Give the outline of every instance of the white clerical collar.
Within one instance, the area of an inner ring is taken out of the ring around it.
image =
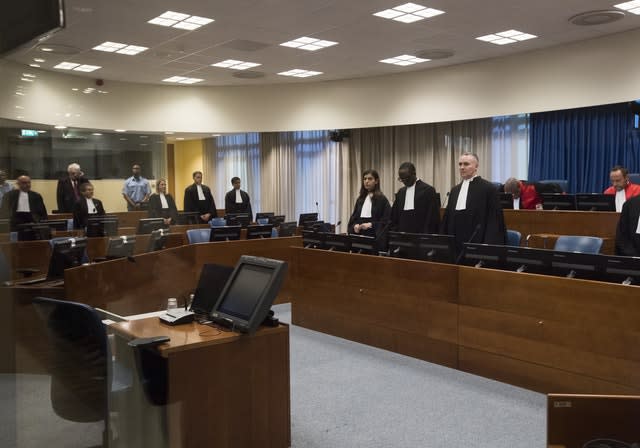
[[[418,180],[415,181],[413,185],[409,186],[406,187],[405,201],[404,204],[403,210],[414,210],[415,206],[414,202],[415,198],[415,188]]]
[[[361,218],[371,218],[372,216],[372,204],[371,195],[369,194],[368,193],[363,204],[362,209],[360,215]]]
[[[616,191],[615,197],[615,201],[616,211],[621,213],[623,204],[626,202],[626,191],[627,190],[623,189],[622,190]]]
[[[198,200],[204,200],[206,199],[204,195],[202,187],[200,184],[196,184],[198,195]]]
[[[162,210],[163,209],[167,209],[169,208],[167,200],[164,193],[159,193],[161,205]]]
[[[238,203],[242,203],[242,195],[241,197],[240,189],[236,189],[235,192],[235,202]]]
[[[474,175],[474,176],[468,179],[463,179],[461,189],[459,195],[457,199],[455,210],[466,210],[468,191],[470,183],[478,175]]]
[[[96,214],[97,212],[95,205],[92,199],[93,198],[84,198],[86,199],[87,209],[89,214]]]
[[[23,191],[20,191],[19,195],[17,209],[16,207],[16,212],[30,212],[29,200],[28,193]]]

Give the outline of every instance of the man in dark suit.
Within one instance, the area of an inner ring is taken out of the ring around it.
[[[206,186],[202,184],[202,171],[197,171],[193,173],[194,183],[185,189],[184,198],[184,212],[199,212],[199,217],[201,222],[206,223],[217,216],[216,205],[210,189]]]
[[[241,183],[241,179],[238,177],[232,177],[231,182],[233,189],[226,193],[225,198],[225,213],[244,213],[249,215],[249,221],[253,220],[252,210],[249,195],[244,191],[240,189]]]
[[[18,225],[26,223],[37,222],[47,219],[47,211],[42,196],[38,193],[31,191],[31,178],[25,174],[17,178],[18,189],[10,191],[3,196],[2,203],[0,207],[0,215],[6,219],[10,219],[11,230],[17,230]]]
[[[58,212],[63,213],[69,213],[73,212],[75,202],[81,198],[80,188],[82,184],[89,182],[89,178],[85,177],[81,170],[80,165],[76,163],[72,163],[68,167],[67,171],[68,175],[58,181],[57,188],[57,202]]]
[[[417,179],[415,166],[409,162],[403,162],[400,167],[398,173],[398,180],[405,185],[397,192],[391,212],[391,228],[395,231],[411,233],[437,233],[439,229],[439,206],[435,189],[421,180]]]
[[[74,204],[73,212],[74,228],[78,229],[82,229],[86,227],[90,216],[101,216],[106,214],[102,203],[100,200],[93,197],[94,193],[94,188],[92,184],[86,181],[80,188],[83,197]]]

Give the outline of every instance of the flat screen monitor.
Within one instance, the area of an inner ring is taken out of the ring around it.
[[[22,0],[24,1],[6,3],[2,11],[3,15],[0,28],[0,56],[41,37],[52,34],[65,26],[63,0]]]
[[[270,238],[272,234],[273,226],[272,224],[264,224],[262,225],[251,225],[247,226],[247,239],[259,239]]]
[[[255,218],[257,223],[258,219],[269,219],[274,217],[276,213],[272,212],[260,212],[258,213],[257,213]]]
[[[164,249],[167,240],[168,232],[164,229],[159,229],[152,232],[150,236],[149,241],[147,248],[147,252],[152,252]]]
[[[308,221],[307,223],[306,221],[304,228],[308,230],[313,230],[317,232],[322,232],[329,233],[333,232],[334,228],[332,227],[330,223],[327,223],[323,221]]]
[[[52,230],[61,231],[67,231],[68,227],[68,223],[66,219],[61,219],[59,220],[44,220],[39,222],[39,224],[48,225]]]
[[[278,236],[283,237],[287,237],[294,236],[297,228],[297,222],[293,221],[294,222],[284,222],[279,225],[278,234]]]
[[[95,217],[89,217],[87,223],[86,231],[85,233],[87,237],[94,237],[117,236],[118,230],[118,217],[106,215],[105,216]]]
[[[299,215],[299,222],[298,220],[299,226],[300,226],[304,227],[306,222],[314,222],[318,221],[318,213],[303,213]]]
[[[185,212],[183,211],[178,213],[177,224],[184,225],[193,225],[201,223],[200,217],[200,212]]]
[[[594,280],[599,280],[604,276],[605,257],[599,254],[593,254],[574,252],[566,252],[554,251],[551,260],[552,271],[553,275],[561,276],[571,278]]]
[[[609,195],[594,193],[589,194],[577,194],[576,197],[577,209],[585,211],[616,211],[615,202],[615,195]]]
[[[389,232],[388,246],[389,254],[391,257],[410,259],[420,259],[420,251],[418,243],[421,234],[408,233],[402,232]]]
[[[603,255],[604,259],[604,275],[602,279],[604,281],[629,285],[640,285],[640,257],[611,256]]]
[[[144,218],[139,220],[136,234],[141,235],[146,234],[150,234],[154,231],[159,229],[168,227],[164,222],[164,218]]]
[[[235,226],[228,226],[212,227],[209,241],[212,242],[230,241],[239,240],[241,235],[241,226],[237,225]]]
[[[302,230],[303,243],[303,247],[308,248],[320,249],[324,248],[324,240],[327,233],[318,232],[311,230]]]
[[[10,233],[10,223],[8,219],[0,219],[0,233]]]
[[[224,287],[234,270],[234,267],[215,264],[204,264],[202,268],[191,306],[191,309],[194,313],[208,316],[212,311]]]
[[[513,209],[513,195],[510,193],[499,192],[497,195],[499,203],[502,209]]]
[[[240,259],[224,288],[211,314],[211,320],[229,327],[236,331],[250,334],[255,332],[266,317],[278,293],[286,275],[287,263],[283,261],[243,255]]]
[[[532,273],[536,274],[551,275],[551,257],[554,251],[550,250],[533,248],[516,246],[506,246],[505,265],[505,269],[510,271]]]
[[[269,224],[273,224],[274,226],[278,226],[283,223],[284,223],[286,219],[285,215],[275,215],[273,216],[268,218],[268,222]]]
[[[455,239],[455,237],[451,235],[435,234],[423,234],[418,237],[419,258],[426,261],[455,264],[457,257]]]
[[[21,224],[17,226],[17,233],[18,241],[26,241],[47,240],[51,239],[52,232],[51,231],[51,227],[45,224],[35,223],[27,223],[25,224]]]
[[[70,238],[62,241],[53,241],[52,251],[47,276],[47,280],[56,280],[64,278],[64,270],[75,267],[80,266],[86,258],[87,238]]]
[[[136,241],[136,237],[134,235],[130,236],[122,236],[109,239],[106,254],[106,259],[111,259],[131,257],[133,253]]]
[[[324,241],[324,249],[332,251],[341,252],[351,252],[351,240],[348,235],[342,234],[326,233]]]
[[[225,215],[226,224],[230,226],[234,226],[239,225],[243,227],[247,227],[250,222],[250,216],[245,213],[229,213]]]
[[[378,255],[379,249],[378,240],[374,237],[367,236],[354,234],[348,234],[351,244],[351,252],[354,253],[370,255]]]
[[[576,196],[572,194],[550,193],[542,193],[541,195],[543,202],[543,210],[576,210]]]
[[[465,243],[464,246],[461,264],[481,268],[504,269],[506,256],[506,246],[475,243]]]

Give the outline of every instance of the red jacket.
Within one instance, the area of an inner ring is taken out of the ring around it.
[[[520,209],[535,209],[537,204],[542,204],[542,199],[538,192],[533,184],[526,184],[519,180],[520,190]]]
[[[634,184],[629,182],[625,188],[625,192],[626,200],[628,200],[633,197],[640,195],[640,184]],[[611,186],[605,190],[603,194],[612,195],[616,195],[615,187]]]

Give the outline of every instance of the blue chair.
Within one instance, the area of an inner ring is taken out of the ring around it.
[[[517,231],[513,230],[507,230],[507,245],[510,246],[520,246],[521,238],[521,233]]]
[[[628,176],[631,183],[638,184],[640,184],[640,173],[630,173]]]
[[[214,218],[209,221],[211,227],[221,227],[226,226],[226,220],[223,218]]]
[[[191,229],[187,230],[187,237],[189,244],[201,243],[205,242],[209,242],[211,231],[208,227],[203,229]]]
[[[551,179],[549,180],[543,180],[539,181],[539,183],[544,184],[557,184],[562,190],[562,192],[567,193],[569,188],[568,184],[568,180],[564,179]]]
[[[603,243],[603,239],[599,237],[581,236],[571,236],[563,235],[558,238],[555,244],[554,251],[575,252],[594,254],[598,254]]]

